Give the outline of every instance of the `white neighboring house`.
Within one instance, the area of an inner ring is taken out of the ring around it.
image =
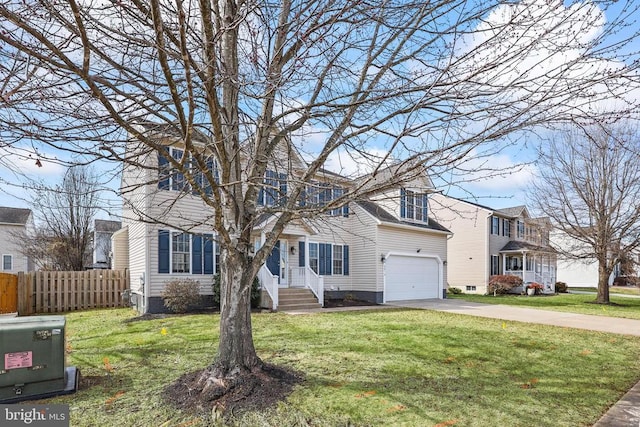
[[[584,257],[580,259],[573,259],[559,254],[558,259],[557,280],[565,283],[570,287],[592,287],[597,288],[599,279],[598,266],[598,261],[593,257]],[[558,231],[551,234],[551,238],[552,242],[555,247],[564,249],[569,251],[572,247],[574,251],[577,245],[580,253],[587,252],[590,250],[578,244],[577,240],[561,232]],[[609,286],[613,285],[614,280],[619,274],[619,267],[617,264],[611,274],[608,281]]]
[[[0,272],[9,273],[14,274],[21,271],[29,271],[33,269],[31,262],[26,256],[22,254],[19,238],[22,234],[26,235],[33,231],[34,223],[31,209],[4,207],[0,207]]]
[[[556,254],[549,242],[550,224],[546,218],[532,218],[525,206],[497,209],[439,194],[433,194],[431,208],[434,218],[454,233],[448,244],[448,286],[458,288],[467,293],[486,294],[489,278],[494,275],[514,275],[522,278],[524,283],[536,282],[544,286],[545,292],[554,292],[556,279]]]
[[[122,223],[119,221],[95,219],[94,222],[93,247],[93,263],[91,267],[93,269],[112,269],[112,255],[111,238],[114,233],[122,228]]]
[[[314,218],[294,221],[285,228],[271,255],[259,273],[260,282],[271,298],[267,298],[271,308],[282,309],[280,294],[293,289],[310,288],[317,304],[321,306],[325,298],[352,296],[356,298],[378,303],[401,300],[443,297],[446,283],[447,239],[451,233],[432,219],[429,210],[429,195],[435,190],[428,176],[420,176],[404,186],[381,194],[374,200],[361,200]],[[184,191],[185,181],[177,172],[168,170],[163,158],[155,154],[136,154],[132,147],[132,152],[145,167],[125,166],[122,177],[123,209],[123,229],[113,234],[114,269],[126,264],[130,270],[132,302],[141,313],[166,311],[161,297],[165,284],[174,278],[190,278],[200,282],[202,296],[211,296],[213,275],[219,270],[219,249],[213,229],[205,220],[212,217],[212,211],[199,197]],[[287,194],[287,181],[299,175],[306,166],[297,154],[282,149],[266,172],[265,182],[269,187],[260,192],[258,203],[266,206],[279,203],[277,198]],[[331,172],[321,171],[307,190],[301,204],[321,204],[339,196],[356,182]],[[264,231],[276,216],[261,215],[252,232],[255,247],[260,247],[265,238]],[[196,219],[203,222],[188,234],[166,226],[144,221],[144,217],[162,217],[164,223],[182,225]],[[176,159],[184,154],[182,143],[179,139],[160,134],[159,138]],[[210,164],[215,176],[216,161],[212,159]],[[281,168],[277,163],[283,159],[287,166]]]

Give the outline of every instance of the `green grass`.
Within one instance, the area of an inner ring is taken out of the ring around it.
[[[442,425],[469,426],[590,426],[640,378],[640,338],[472,317],[432,311],[390,309],[384,310],[297,315],[258,313],[253,318],[256,348],[263,360],[305,372],[306,379],[287,400],[266,413],[249,413],[236,420],[236,424],[250,426],[371,426],[429,426]],[[71,404],[71,426],[195,426],[216,425],[209,416],[182,413],[164,403],[161,397],[162,388],[184,373],[202,368],[211,362],[216,350],[219,317],[215,315],[190,315],[127,323],[134,314],[128,308],[67,314],[68,365],[78,366],[93,385],[72,395],[53,398],[51,402]]]
[[[610,294],[638,295],[640,295],[640,287],[620,287],[616,286],[610,288]],[[570,287],[568,291],[576,291],[597,292],[597,289],[592,287]]]
[[[622,297],[610,296],[610,301],[615,305],[601,305],[592,303],[595,299],[595,295],[583,294],[568,294],[546,295],[536,296],[532,297],[520,295],[500,295],[496,296],[490,295],[459,294],[457,295],[447,295],[447,298],[455,298],[473,302],[508,305],[527,307],[549,310],[593,315],[636,319],[640,319],[640,299]]]

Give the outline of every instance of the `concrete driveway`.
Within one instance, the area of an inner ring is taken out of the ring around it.
[[[429,299],[427,300],[395,301],[386,305],[410,308],[435,310],[481,317],[541,324],[629,335],[640,336],[640,320],[627,319],[602,316],[598,316],[516,307],[504,305],[483,304],[454,299]]]

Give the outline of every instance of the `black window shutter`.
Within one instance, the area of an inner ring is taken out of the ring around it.
[[[159,230],[158,235],[158,273],[167,274],[170,272],[170,232],[167,230]]]
[[[203,246],[204,259],[203,266],[204,264],[203,274],[213,274],[214,270],[214,264],[213,237],[212,233],[203,235],[204,239]]]
[[[202,274],[202,265],[203,267],[202,258],[202,236],[194,235],[192,237],[192,274]]]
[[[299,267],[305,267],[305,243],[306,242],[302,241],[300,242],[299,243],[299,251],[298,249],[299,257]]]
[[[349,275],[349,246],[344,244],[343,249],[343,275]]]

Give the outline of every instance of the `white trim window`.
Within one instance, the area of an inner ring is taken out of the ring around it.
[[[418,193],[401,187],[400,208],[400,217],[404,219],[410,219],[423,222],[428,222],[428,193]]]
[[[500,230],[499,224],[500,226],[500,218],[496,216],[492,216],[491,219],[491,234],[494,235],[498,235],[500,234],[499,230]]]
[[[319,258],[318,253],[318,243],[309,243],[309,266],[317,275],[318,273]]]
[[[491,271],[491,275],[496,275],[500,274],[499,263],[499,256],[497,255],[491,255],[491,263],[490,267]]]
[[[525,235],[525,223],[522,221],[518,220],[517,223],[517,238],[519,239],[523,239]]]
[[[333,245],[333,250],[332,257],[333,255],[332,265],[333,269],[332,274],[335,275],[343,275],[343,245]]]
[[[9,271],[13,270],[13,257],[12,255],[8,255],[4,254],[2,258],[2,270],[5,271]]]
[[[172,262],[171,260],[172,267],[172,273],[190,273],[190,261],[191,257],[190,240],[190,235],[185,233],[177,232],[172,232]]]
[[[511,237],[511,220],[504,218],[503,221],[503,236],[507,237]]]

